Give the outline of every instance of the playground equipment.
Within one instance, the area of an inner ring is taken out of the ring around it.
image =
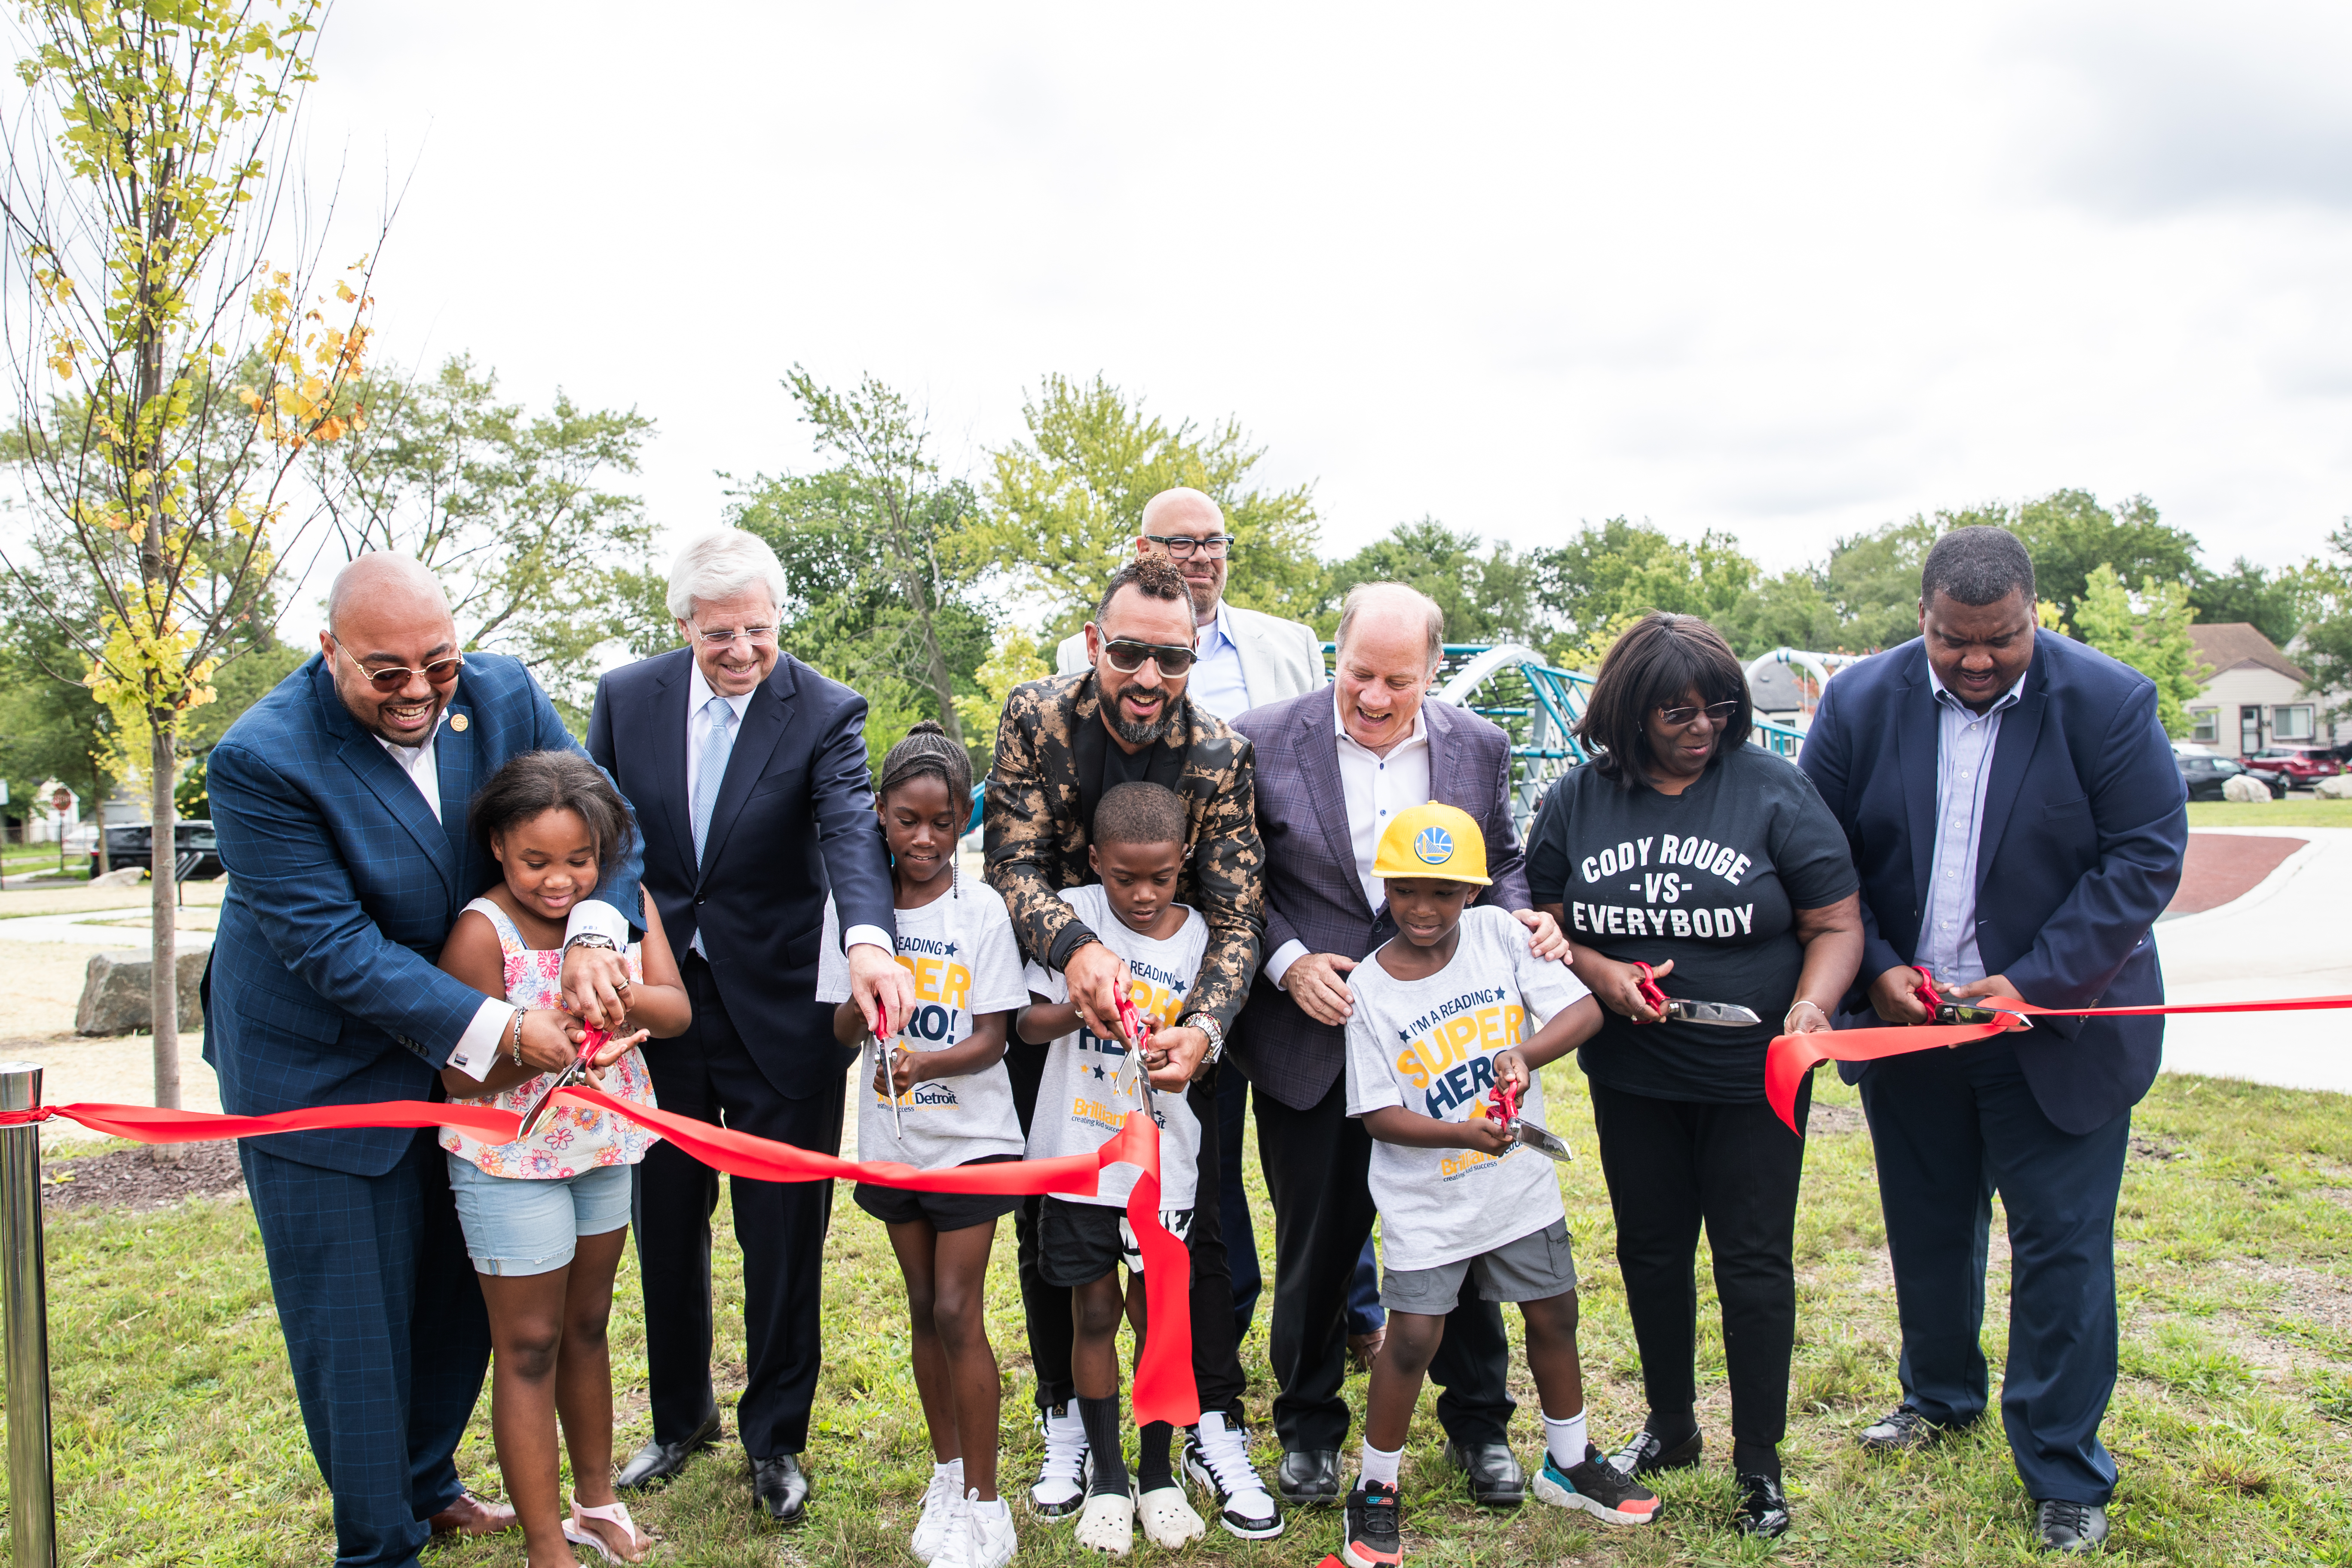
[[[1838,669],[1857,662],[1869,656],[1865,654],[1822,653],[1793,648],[1784,646],[1759,656],[1747,665],[1745,673],[1752,687],[1758,676],[1773,665],[1793,666],[1813,678],[1817,690],[1825,687],[1832,675]]]

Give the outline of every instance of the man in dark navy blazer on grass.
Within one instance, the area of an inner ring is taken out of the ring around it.
[[[785,582],[774,552],[752,533],[726,528],[688,542],[672,565],[667,604],[688,646],[607,673],[599,683],[587,744],[634,805],[644,833],[644,889],[659,909],[695,1012],[690,1029],[646,1056],[661,1108],[830,1155],[840,1148],[848,1056],[833,1042],[831,1008],[814,1000],[827,888],[836,901],[855,996],[871,1024],[879,1002],[902,1019],[914,1005],[913,981],[896,960],[891,885],[867,772],[864,699],[778,649],[777,630]],[[733,1180],[729,1190],[744,1266],[747,1384],[736,1409],[757,1507],[782,1525],[803,1520],[811,1483],[800,1466],[822,1360],[822,1257],[834,1184]],[[718,1198],[718,1173],[662,1142],[636,1168],[634,1217],[645,1303],[653,1436],[616,1478],[628,1489],[667,1479],[719,1436],[719,1419],[711,1376],[710,1221]]]
[[[471,795],[517,752],[578,748],[526,668],[505,655],[460,653],[457,633],[437,580],[414,559],[371,552],[345,566],[331,588],[320,651],[233,723],[207,763],[212,813],[230,880],[204,980],[205,1057],[217,1073],[224,1110],[236,1114],[439,1097],[445,1066],[481,1077],[504,1051],[544,1070],[572,1059],[568,1018],[551,1009],[518,1013],[436,968],[439,948],[465,903],[499,879],[498,867],[467,829]],[[431,1535],[511,1529],[515,1511],[467,1495],[453,1462],[491,1352],[485,1305],[464,1245],[436,1130],[361,1129],[243,1139],[239,1150],[309,1441],[331,1491],[340,1568],[406,1568]],[[562,977],[566,999],[587,1016],[618,1018],[627,972],[617,953],[639,909],[634,849],[572,914]]]
[[[2150,928],[2177,889],[2187,837],[2185,794],[2147,676],[2037,624],[2033,570],[2023,546],[2004,529],[1956,529],[1933,546],[1922,573],[1921,637],[1848,669],[1827,686],[1800,762],[1847,832],[1861,875],[1865,947],[1861,983],[1838,1021],[1843,1026],[1925,1023],[1913,965],[1930,971],[1939,993],[1959,998],[2010,996],[2057,1007],[2160,1004],[2164,991]],[[1861,1437],[1874,1450],[1917,1449],[1977,1419],[1988,1402],[1988,1367],[1979,1348],[1991,1194],[2001,1194],[2012,1250],[2011,1324],[2001,1400],[2003,1424],[2044,1551],[2084,1552],[2103,1543],[2116,1468],[2097,1435],[2116,1377],[2117,1331],[2112,1237],[2133,1108],[2159,1070],[2162,1017],[2037,1018],[2031,1031],[1869,1063],[1856,1076],[1874,1139],[1902,1330],[1902,1404]]]

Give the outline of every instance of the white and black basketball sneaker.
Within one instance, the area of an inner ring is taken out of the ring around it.
[[[1279,1505],[1263,1485],[1248,1459],[1248,1432],[1238,1425],[1229,1423],[1222,1412],[1205,1411],[1197,1426],[1185,1428],[1181,1471],[1216,1502],[1219,1524],[1230,1534],[1244,1540],[1265,1540],[1282,1535],[1285,1526]]]

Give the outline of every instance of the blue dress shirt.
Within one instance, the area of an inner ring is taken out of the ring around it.
[[[1976,931],[1976,896],[1979,844],[1990,770],[2003,711],[2021,700],[2023,676],[1982,714],[1976,713],[1943,686],[1930,665],[1928,679],[1939,712],[1937,831],[1925,914],[1915,962],[1929,970],[1939,988],[1947,990],[1985,978]]]
[[[1227,620],[1221,604],[1218,617],[1198,629],[1197,659],[1187,685],[1187,694],[1195,704],[1219,719],[1229,721],[1253,706],[1238,649],[1227,628]]]

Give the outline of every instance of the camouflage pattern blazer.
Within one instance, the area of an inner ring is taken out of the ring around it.
[[[1008,695],[984,791],[984,847],[987,880],[1004,897],[1024,954],[1056,973],[1092,933],[1058,893],[1097,880],[1087,858],[1090,826],[1082,801],[1096,797],[1079,780],[1098,777],[1105,751],[1114,743],[1101,722],[1095,674],[1091,670],[1024,683]],[[1187,810],[1191,831],[1177,899],[1201,911],[1209,926],[1208,946],[1187,1012],[1206,1012],[1230,1032],[1258,966],[1263,922],[1262,848],[1256,826],[1252,742],[1184,699],[1150,774],[1179,794]]]

